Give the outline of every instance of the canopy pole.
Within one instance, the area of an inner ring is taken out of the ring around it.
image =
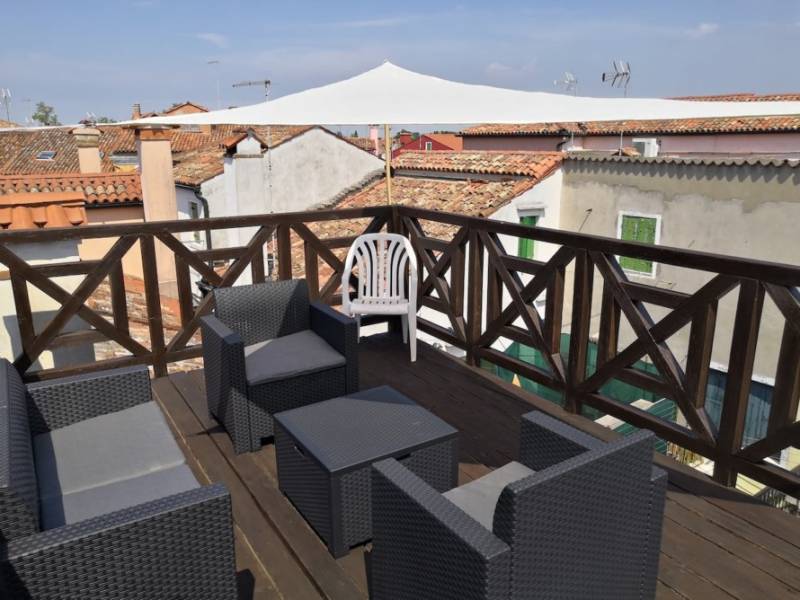
[[[391,164],[392,158],[391,151],[390,124],[384,124],[385,158],[385,171],[387,204],[392,205],[391,180]]]

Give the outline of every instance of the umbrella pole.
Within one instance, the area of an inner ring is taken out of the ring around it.
[[[386,124],[384,126],[385,156],[385,171],[387,204],[392,205],[391,182],[391,163],[392,159],[391,150],[390,125]]]

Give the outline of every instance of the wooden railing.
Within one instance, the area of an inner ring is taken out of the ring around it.
[[[190,343],[202,316],[211,310],[212,296],[193,302],[190,268],[216,287],[230,286],[249,267],[254,282],[265,280],[264,254],[267,243],[277,258],[276,278],[287,279],[305,273],[313,297],[338,304],[344,252],[358,233],[385,229],[409,236],[420,263],[418,329],[464,351],[469,364],[492,363],[562,394],[564,409],[578,414],[587,406],[656,433],[660,438],[714,461],[714,479],[734,486],[738,473],[795,496],[800,495],[800,476],[765,459],[800,443],[800,424],[797,420],[800,373],[800,267],[650,245],[406,207],[389,206],[344,210],[27,231],[0,232],[0,261],[8,269],[23,348],[15,364],[29,381],[130,364],[151,364],[157,376],[166,373],[167,364],[201,355],[201,346]],[[766,436],[744,446],[744,431],[765,299],[769,298],[784,324],[773,367],[774,386]],[[44,243],[94,238],[117,238],[101,261],[31,266],[14,252],[19,243]],[[727,373],[721,416],[717,425],[704,408],[721,299],[730,294],[737,296],[728,334]],[[95,363],[35,371],[30,369],[42,352],[56,344],[96,341],[107,338],[127,349],[129,355]],[[138,342],[130,334],[121,259],[138,240],[141,252],[150,344]],[[631,281],[618,262],[618,256],[639,258],[701,274],[697,290],[667,289]],[[164,334],[156,255],[156,239],[174,254],[180,327],[168,340]],[[674,423],[609,397],[600,390],[610,381],[620,381],[674,401],[683,417]],[[175,236],[183,232],[253,227],[258,228],[245,247],[192,251]],[[509,254],[501,236],[530,239],[550,247],[550,259],[541,262]],[[28,289],[32,285],[62,305],[46,325],[35,330]],[[515,341],[540,351],[545,363],[540,367],[504,354],[498,341]],[[113,316],[110,321],[87,306],[85,302],[104,280],[110,285]],[[325,221],[347,221],[349,236],[321,237],[314,231]],[[688,352],[681,359],[670,349],[669,338],[688,328]],[[83,281],[70,293],[50,279],[54,276],[85,274]],[[77,315],[92,329],[63,334],[64,326]],[[597,344],[596,368],[587,370],[589,343]],[[561,352],[561,333],[569,333],[569,352]],[[621,347],[621,329],[626,322],[630,341]],[[656,372],[634,368],[639,360],[646,360]],[[544,295],[543,315],[533,304]],[[224,269],[208,265],[213,261],[226,261]]]

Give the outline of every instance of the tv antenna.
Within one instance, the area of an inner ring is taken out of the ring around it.
[[[86,112],[86,119],[90,124],[95,125],[97,122],[97,117],[95,113],[91,112]]]
[[[553,80],[554,87],[562,87],[566,92],[577,96],[578,80],[572,72],[566,71],[564,75],[562,80]]]
[[[610,83],[611,87],[622,88],[624,92],[624,97],[627,97],[628,86],[631,78],[631,72],[630,65],[627,61],[621,60],[616,60],[612,62],[613,70],[602,74],[601,79],[604,82]]]
[[[263,86],[265,91],[265,101],[269,101],[269,95],[271,84],[271,80],[267,79],[263,80],[259,80],[243,81],[232,85],[233,88],[246,87],[259,86]]]
[[[0,88],[0,101],[5,107],[6,116],[6,120],[10,122],[10,104],[12,95],[10,89],[6,88]]]

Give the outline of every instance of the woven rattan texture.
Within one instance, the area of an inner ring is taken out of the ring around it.
[[[374,464],[372,473],[373,505],[372,598],[376,600],[497,600],[508,598],[508,587],[510,554],[508,546],[446,499],[422,480],[392,458]]]
[[[125,409],[152,400],[149,373],[146,365],[126,368],[111,370],[32,384],[28,386],[31,403],[29,407],[29,413],[32,435],[43,433],[97,416]]]
[[[259,284],[221,288],[214,290],[217,317],[240,336],[246,346],[309,329],[309,301],[307,285],[304,279],[283,281],[271,281]]]
[[[11,600],[34,598],[38,600],[151,600],[157,598],[205,600],[233,600],[237,597],[232,522],[229,495],[223,486],[215,485],[194,490],[18,540],[9,545],[7,558],[0,563],[0,597]]]
[[[201,324],[204,365],[204,374],[209,414],[222,424],[230,436],[237,454],[257,450],[251,443],[250,426],[250,408],[247,399],[248,391],[245,368],[244,345],[241,337],[214,316],[203,317]]]
[[[586,452],[508,485],[501,494],[495,511],[494,532],[512,548],[511,598],[578,598],[599,597],[623,600],[642,597],[642,575],[659,556],[648,556],[648,549],[655,547],[647,540],[653,529],[651,522],[652,485],[651,481],[653,436],[645,431]],[[570,565],[568,578],[564,572],[564,564]]]
[[[32,441],[28,421],[26,391],[19,374],[9,362],[3,359],[0,363],[0,543],[22,536],[37,532],[39,528],[39,511],[36,474],[33,456]]]

